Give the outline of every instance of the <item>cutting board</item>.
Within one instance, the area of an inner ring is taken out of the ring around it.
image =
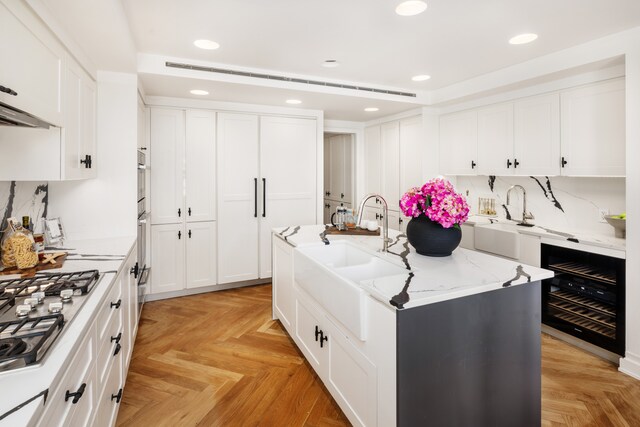
[[[326,229],[326,235],[348,235],[371,236],[380,236],[380,228],[375,231],[371,231],[364,229],[358,228],[348,229],[344,231],[339,231],[335,226],[331,226]]]
[[[46,262],[46,263],[42,261],[44,254],[40,254],[40,260],[38,264],[34,267],[27,269],[19,269],[15,267],[6,268],[0,271],[0,276],[7,275],[18,274],[25,278],[32,277],[39,271],[61,268],[66,260],[67,254],[66,252],[61,255],[55,258],[55,263]]]

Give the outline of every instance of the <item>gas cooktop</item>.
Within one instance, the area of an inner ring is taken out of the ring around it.
[[[88,294],[98,281],[99,275],[97,270],[70,273],[40,274],[32,278],[0,280],[0,372],[35,364],[42,360],[46,352],[62,331],[63,327],[70,322],[81,307]]]

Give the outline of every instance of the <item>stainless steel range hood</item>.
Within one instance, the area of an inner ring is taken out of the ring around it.
[[[0,125],[39,128],[49,129],[52,125],[34,116],[5,104],[0,102]]]

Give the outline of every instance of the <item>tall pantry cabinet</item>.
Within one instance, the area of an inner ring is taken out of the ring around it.
[[[215,172],[216,156],[215,134],[216,126],[215,112],[207,111],[160,108],[152,108],[150,114],[150,125],[151,213],[151,259],[152,271],[151,290],[153,294],[216,285],[216,263],[217,259],[216,232],[216,176]]]
[[[316,224],[316,193],[317,125],[315,119],[267,116],[239,113],[219,113],[217,129],[218,159],[218,221],[219,225],[218,246],[218,284],[267,278],[271,278],[271,231],[273,227]]]

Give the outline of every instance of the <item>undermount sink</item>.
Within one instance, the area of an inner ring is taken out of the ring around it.
[[[407,270],[402,267],[359,248],[355,245],[347,241],[333,241],[328,245],[320,244],[297,248],[294,252],[294,278],[297,284],[319,302],[322,306],[348,329],[361,340],[366,340],[365,319],[365,306],[367,293],[360,287],[359,283],[369,280],[396,275],[407,274]]]
[[[495,224],[477,225],[474,228],[474,241],[475,249],[494,254],[514,259],[519,259],[520,255],[520,235],[517,229],[517,225],[494,223]]]

